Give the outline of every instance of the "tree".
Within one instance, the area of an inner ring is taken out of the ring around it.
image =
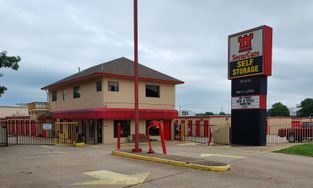
[[[226,113],[224,112],[220,112],[219,115],[226,115]]]
[[[271,109],[268,110],[268,115],[271,116],[290,116],[290,114],[289,110],[286,105],[284,105],[280,102],[273,104]]]
[[[298,116],[303,117],[307,117],[311,115],[312,117],[313,113],[313,100],[312,98],[308,98],[304,100],[301,103],[300,108],[301,108],[298,112]]]
[[[205,112],[204,115],[214,115],[214,113],[212,112]]]
[[[214,113],[212,112],[207,112],[203,113],[199,113],[195,115],[197,116],[201,116],[214,115]]]
[[[18,56],[7,56],[7,52],[5,51],[4,51],[0,53],[0,68],[10,68],[14,70],[18,70],[19,66],[18,62],[20,62],[21,58]],[[0,86],[0,98],[2,95],[7,89],[5,86]]]

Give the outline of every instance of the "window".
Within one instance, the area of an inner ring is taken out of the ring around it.
[[[109,81],[108,84],[108,89],[109,91],[113,91],[118,92],[119,90],[119,82],[115,81]]]
[[[117,138],[117,123],[120,123],[121,124],[121,128],[120,133],[121,137],[126,137],[130,136],[130,120],[114,120],[114,138]]]
[[[67,91],[68,90],[64,89],[62,91],[63,100],[66,100],[67,98]]]
[[[74,87],[73,88],[73,98],[80,98],[80,86],[76,86]]]
[[[52,101],[57,101],[57,91],[52,91],[52,95],[51,93],[52,97]]]
[[[146,85],[146,97],[152,97],[159,98],[160,96],[160,86],[156,85]]]
[[[98,92],[102,91],[102,82],[103,81],[99,80],[97,81],[96,82],[96,91]]]
[[[159,136],[160,135],[159,131],[159,127],[151,127],[150,130],[150,136]],[[151,120],[146,120],[146,133],[148,136],[148,128],[150,124]]]

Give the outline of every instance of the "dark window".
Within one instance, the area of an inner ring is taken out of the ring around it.
[[[150,130],[150,135],[153,136],[159,136],[160,135],[159,131],[159,127],[151,127]],[[146,120],[146,134],[148,134],[148,128],[150,124],[151,120]]]
[[[154,97],[159,98],[160,96],[160,86],[156,85],[146,85],[146,97]]]
[[[113,91],[118,92],[119,90],[119,82],[115,81],[109,81],[108,84],[108,89],[109,91]]]
[[[126,137],[130,136],[130,120],[114,120],[114,138],[117,138],[117,123],[120,123],[121,125],[121,132],[120,130],[121,137]]]
[[[52,91],[52,101],[57,101],[57,91]]]
[[[80,86],[76,86],[74,87],[73,88],[73,98],[80,98]]]
[[[97,81],[96,82],[96,91],[98,92],[102,91],[102,82],[103,81],[99,80]]]

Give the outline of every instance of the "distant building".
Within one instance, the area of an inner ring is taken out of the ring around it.
[[[31,117],[31,119],[38,119],[42,116],[47,114],[48,112],[49,114],[49,107],[47,102],[30,102],[32,103],[28,103],[27,105],[29,113],[29,114]]]
[[[20,144],[25,144],[40,143],[31,139],[26,139],[27,135],[35,139],[35,137],[48,137],[54,138],[54,134],[52,130],[48,131],[43,128],[44,123],[53,121],[51,118],[46,116],[46,114],[49,114],[48,103],[46,102],[33,102],[29,103],[21,103],[17,105],[7,106],[0,106],[0,125],[7,125],[7,131],[12,138],[10,142],[14,142],[14,144],[17,144],[18,140]],[[19,137],[22,139],[16,139]],[[15,141],[12,140],[17,140]]]
[[[196,115],[194,111],[183,109],[181,110],[179,110],[179,116],[195,116]]]
[[[288,108],[290,113],[290,116],[297,116],[297,112],[301,109],[301,105],[299,104],[297,104],[296,107],[294,107]]]
[[[49,112],[48,103],[46,102],[32,102],[30,103],[21,103],[17,105],[12,105],[0,106],[0,118],[4,118],[8,117],[12,118],[13,117],[19,117],[24,116],[22,117],[30,116],[28,117],[34,120],[37,120],[39,116],[40,116],[48,112]]]
[[[7,105],[3,106],[0,106],[0,118],[10,117],[15,116],[13,117],[22,116],[28,116],[29,114],[28,108],[27,106],[11,105],[13,106]]]

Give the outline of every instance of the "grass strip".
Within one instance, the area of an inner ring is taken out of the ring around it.
[[[302,145],[297,145],[286,148],[285,148],[274,152],[289,154],[291,154],[305,156],[313,157],[313,144],[300,144]]]

